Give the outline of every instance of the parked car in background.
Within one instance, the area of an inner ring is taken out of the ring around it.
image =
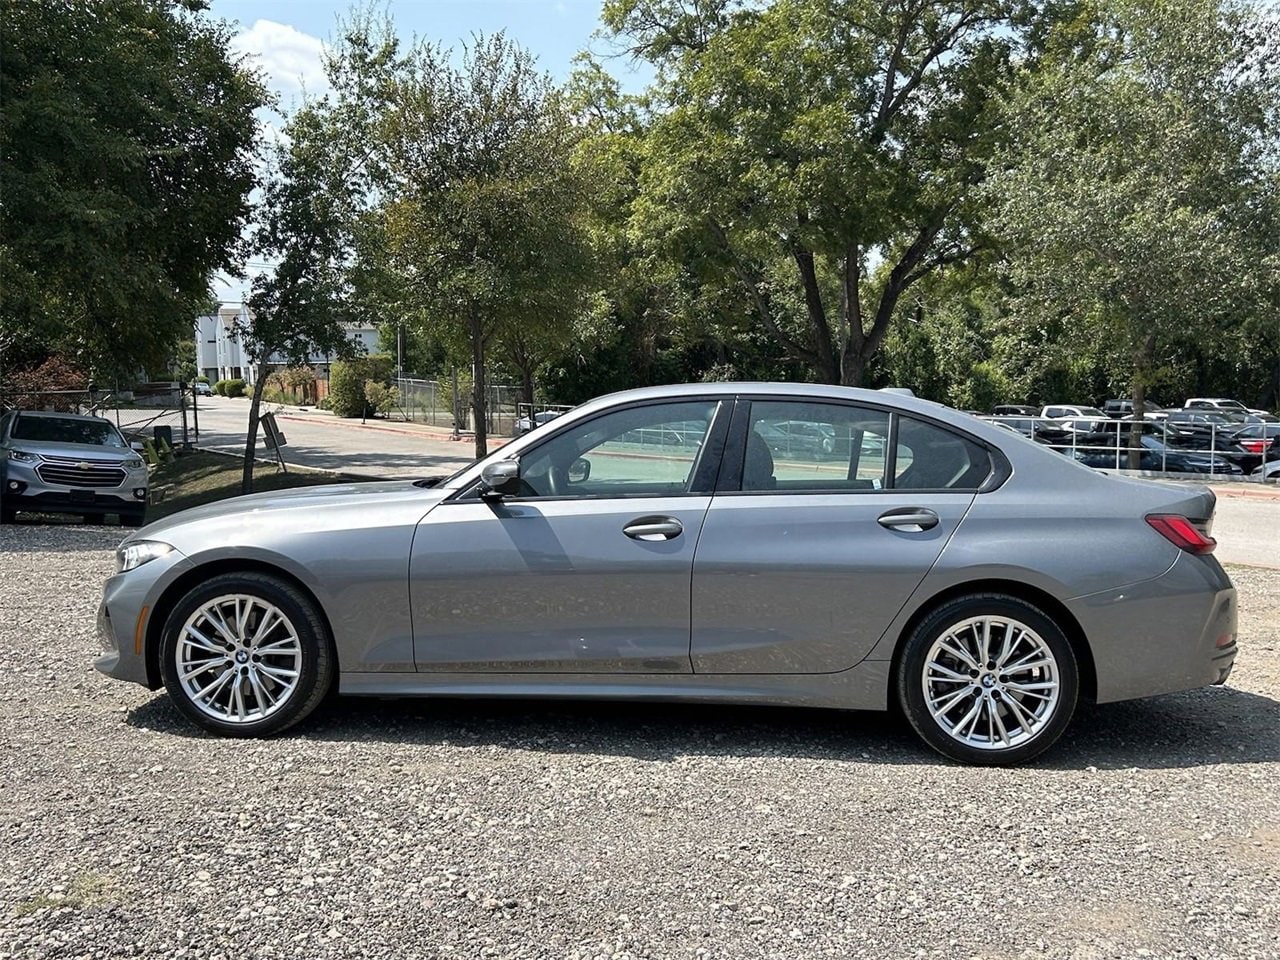
[[[1095,407],[1064,404],[1056,404],[1043,407],[1040,415],[1045,418],[1055,419],[1061,422],[1064,429],[1076,432],[1086,433],[1099,429],[1099,424],[1111,419],[1102,411]]]
[[[1117,398],[1105,400],[1102,410],[1110,417],[1117,419],[1131,418],[1133,414],[1133,399],[1123,399]],[[1146,399],[1143,406],[1144,418],[1163,411],[1160,406]]]
[[[1037,413],[1027,416],[1018,416],[998,415],[985,418],[990,422],[1014,431],[1038,442],[1059,449],[1071,447],[1073,433],[1055,422],[1040,419]]]
[[[1266,414],[1267,411],[1249,408],[1238,401],[1226,398],[1188,398],[1184,404],[1184,409],[1210,409],[1233,412],[1241,414]]]
[[[1250,452],[1262,455],[1276,451],[1277,456],[1280,456],[1280,445],[1276,441],[1280,436],[1280,423],[1256,422],[1247,425],[1231,435],[1231,440]]]
[[[0,417],[0,522],[12,523],[18,512],[67,513],[89,519],[115,515],[126,526],[141,526],[144,521],[149,488],[146,464],[111,422],[95,416],[17,410]]]
[[[204,381],[196,381],[192,383],[192,389],[195,394],[199,396],[211,396],[213,391],[209,383]]]
[[[1243,476],[1246,471],[1239,465],[1224,455],[1198,450],[1183,449],[1167,444],[1152,432],[1140,437],[1139,469],[1146,471],[1203,474],[1222,476]],[[1106,469],[1127,469],[1129,465],[1127,445],[1118,450],[1086,449],[1081,462],[1092,467]]]
[[[213,503],[163,519],[121,543],[99,612],[100,671],[154,689],[162,685],[190,721],[222,735],[261,738],[305,719],[333,690],[349,695],[557,697],[769,703],[878,710],[897,705],[926,744],[956,761],[1017,764],[1041,754],[1065,731],[1080,699],[1106,703],[1226,682],[1236,655],[1236,591],[1211,552],[1215,495],[1207,489],[1161,485],[1092,471],[988,423],[923,400],[824,385],[704,383],[634,390],[589,402],[438,483],[399,482],[311,487]],[[758,427],[783,423],[832,424],[838,436],[858,437],[841,462],[816,455],[775,460]],[[635,452],[633,435],[681,438]]]
[[[542,410],[530,416],[524,416],[517,419],[513,427],[513,437],[519,437],[530,432],[535,428],[549,422],[561,415],[563,411],[553,410]]]
[[[1271,481],[1280,480],[1280,458],[1278,458],[1264,463],[1250,473],[1250,479],[1261,481]]]
[[[1040,408],[1035,406],[1015,404],[1001,404],[993,407],[991,411],[991,416],[1005,416],[1036,417],[1040,415]]]

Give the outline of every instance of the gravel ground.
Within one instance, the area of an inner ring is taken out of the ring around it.
[[[182,720],[165,697],[93,673],[93,613],[119,531],[76,527],[8,527],[0,531],[0,765],[0,957],[778,957],[1280,957],[1280,571],[1233,568],[1242,599],[1242,653],[1229,687],[1083,710],[1063,742],[1033,769],[961,769],[922,750],[899,721],[876,715],[812,711],[608,705],[338,701],[283,739],[238,743],[201,736]]]

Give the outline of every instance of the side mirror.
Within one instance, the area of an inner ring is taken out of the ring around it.
[[[518,493],[520,480],[520,465],[518,459],[505,459],[489,463],[482,469],[481,486],[481,496],[486,499],[498,499],[505,495]]]
[[[570,465],[567,472],[567,478],[569,483],[580,483],[589,479],[591,472],[591,465],[590,461],[583,458],[576,458]]]

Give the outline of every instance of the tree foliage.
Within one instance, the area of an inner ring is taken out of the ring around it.
[[[212,272],[234,268],[254,180],[255,110],[267,102],[265,88],[229,51],[230,29],[205,17],[201,0],[0,0],[0,299],[0,351],[37,358],[57,349],[103,375],[119,371],[131,376],[139,366],[162,367],[173,344],[207,296]]]
[[[392,305],[398,321],[430,332],[456,357],[471,361],[476,455],[488,452],[485,433],[485,366],[496,343],[527,376],[561,340],[580,298],[588,261],[577,217],[581,193],[568,160],[577,136],[556,89],[526,53],[501,34],[476,38],[458,54],[435,44],[417,44],[403,52],[386,29],[359,17],[348,27],[332,78],[353,125],[363,125],[378,170],[375,211],[367,224],[361,267],[366,289]]]
[[[1007,241],[1007,274],[1016,294],[1010,307],[1017,321],[1034,327],[1060,326],[1063,343],[1076,347],[1098,345],[1114,357],[1140,411],[1147,388],[1170,380],[1189,344],[1220,337],[1220,330],[1274,306],[1280,258],[1276,152],[1277,65],[1262,41],[1266,25],[1251,8],[1224,7],[1211,0],[1182,0],[1153,6],[1131,0],[1102,0],[1054,30],[1044,60],[1023,74],[1005,113],[1013,136],[1003,152],[1003,172],[988,185],[995,229]]]
[[[904,292],[939,266],[966,259],[983,240],[969,197],[982,178],[996,138],[995,106],[1009,78],[1016,37],[1010,4],[995,2],[878,3],[868,0],[782,0],[762,8],[715,3],[614,3],[605,20],[634,33],[635,49],[661,62],[660,105],[650,136],[635,229],[656,243],[695,249],[699,281],[735,297],[737,317],[762,329],[818,380],[858,384],[886,336]]]
[[[259,219],[252,237],[258,254],[275,262],[274,270],[255,278],[248,302],[252,322],[237,327],[236,334],[250,363],[259,366],[249,416],[243,488],[246,493],[251,489],[253,460],[257,439],[260,403],[268,380],[263,366],[271,357],[291,366],[304,366],[313,354],[349,357],[359,351],[349,332],[350,271],[354,247],[354,228],[367,197],[365,150],[327,98],[305,104],[288,121],[273,156],[274,166],[264,187]]]

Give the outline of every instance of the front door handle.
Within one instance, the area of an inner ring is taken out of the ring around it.
[[[931,510],[913,507],[907,507],[889,510],[878,517],[878,523],[884,527],[896,529],[912,529],[916,531],[928,530],[936,526],[940,522],[937,514]]]
[[[680,535],[683,531],[683,526],[677,519],[663,516],[646,516],[632,521],[623,528],[623,532],[631,538],[648,542],[656,542],[670,540]]]

